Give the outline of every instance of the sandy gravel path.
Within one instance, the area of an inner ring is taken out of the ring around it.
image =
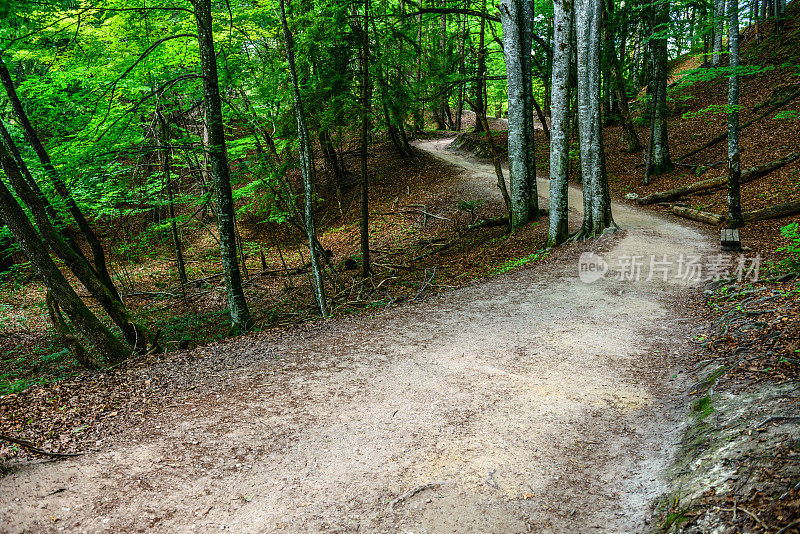
[[[30,465],[0,480],[0,532],[141,532],[327,532],[642,532],[653,500],[665,488],[662,476],[678,437],[683,409],[675,400],[687,383],[680,368],[690,321],[682,305],[697,289],[679,279],[623,282],[612,276],[616,263],[627,256],[710,254],[710,240],[696,230],[636,209],[614,205],[616,219],[627,231],[604,256],[612,270],[591,285],[579,280],[577,261],[565,260],[503,276],[369,317],[350,317],[301,328],[277,337],[255,335],[210,347],[195,368],[212,377],[174,399],[174,404],[109,448],[74,459]],[[494,195],[492,167],[446,151],[442,140],[419,145],[464,170],[464,188]]]

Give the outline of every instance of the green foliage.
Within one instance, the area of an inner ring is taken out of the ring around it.
[[[682,118],[688,120],[707,115],[722,114],[726,115],[734,111],[741,111],[742,107],[740,105],[732,106],[725,104],[724,105],[712,104],[707,107],[695,111],[691,111],[683,114]]]
[[[791,272],[800,273],[800,225],[796,222],[781,228],[781,234],[790,241],[789,243],[777,249],[778,252],[785,252],[788,256],[779,262],[778,266]]]
[[[548,256],[549,251],[542,249],[523,257],[515,259],[509,260],[491,271],[491,274],[503,274],[508,272],[538,261]]]
[[[460,200],[458,203],[458,210],[466,212],[470,214],[471,222],[474,223],[477,218],[477,213],[486,203],[486,199],[475,199],[470,201]]]
[[[800,118],[800,111],[794,110],[782,110],[775,115],[774,119],[779,120],[792,120]]]

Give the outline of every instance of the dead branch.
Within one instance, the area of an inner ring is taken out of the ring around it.
[[[665,191],[653,193],[649,195],[639,198],[637,202],[642,205],[647,205],[676,199],[686,195],[700,191],[720,189],[727,186],[728,179],[728,175],[704,180]],[[754,180],[790,163],[800,158],[800,152],[794,152],[782,158],[769,162],[765,164],[750,168],[743,172],[740,179],[740,183],[745,183]]]
[[[391,502],[391,506],[394,507],[404,502],[418,494],[424,491],[431,489],[435,489],[441,486],[441,483],[428,483],[413,489],[407,492],[399,497],[395,499]]]
[[[673,214],[685,218],[717,226],[721,224],[724,218],[723,216],[712,213],[681,206],[674,206],[669,210]]]
[[[3,434],[0,434],[0,439],[20,446],[29,450],[35,453],[52,457],[74,457],[83,455],[83,453],[62,453],[47,451],[38,447],[29,441]]]

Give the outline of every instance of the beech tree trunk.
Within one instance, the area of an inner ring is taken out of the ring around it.
[[[728,102],[729,111],[728,118],[728,188],[727,193],[728,215],[727,220],[730,228],[737,228],[743,226],[740,185],[741,176],[739,142],[739,76],[737,71],[739,64],[739,35],[738,0],[728,0],[729,26],[729,47],[730,71]]]
[[[577,238],[590,238],[601,234],[608,228],[615,228],[611,210],[610,192],[608,186],[601,126],[600,62],[601,52],[600,28],[601,24],[601,0],[577,0],[576,5],[575,17],[576,23],[578,96],[579,134],[584,213],[582,227]]]
[[[714,35],[712,53],[712,67],[718,67],[719,65],[722,52],[722,41],[724,29],[725,5],[725,0],[715,0],[714,7]],[[738,3],[737,5],[737,12],[738,10]]]
[[[654,175],[670,172],[673,166],[670,155],[667,126],[667,80],[668,76],[667,63],[667,39],[664,35],[663,38],[653,40],[651,45],[653,60],[653,80],[651,81],[655,86],[653,93],[654,101],[653,111],[654,115],[652,125],[652,155],[649,174]],[[665,0],[659,0],[652,8],[654,12],[654,32],[661,33],[666,32],[669,22],[669,3]]]
[[[284,0],[280,0],[279,4],[281,20],[288,64],[291,78],[293,99],[295,110],[299,141],[300,165],[304,185],[305,207],[305,214],[304,221],[309,247],[313,283],[316,301],[323,317],[328,316],[327,302],[319,256],[314,219],[312,171],[311,163],[312,159],[310,138],[306,127],[302,100],[299,90],[299,82],[295,65],[293,38],[288,26]]]
[[[531,71],[531,25],[533,18],[533,7],[532,0],[503,0],[500,7],[503,30],[503,47],[506,61],[508,96],[508,146],[511,211],[510,216],[512,229],[518,228],[538,215],[538,199],[536,195],[535,154],[533,119],[533,101]]]
[[[568,226],[568,177],[569,155],[569,123],[570,79],[572,48],[573,4],[571,0],[554,0],[554,37],[551,98],[551,111],[549,219],[548,247],[556,246],[566,241],[569,235]]]
[[[214,186],[221,258],[232,325],[234,332],[246,332],[252,328],[253,323],[243,290],[241,273],[238,261],[234,215],[234,206],[230,181],[230,170],[228,161],[219,87],[217,62],[213,37],[211,0],[192,0],[197,25],[201,70],[203,78],[203,92],[205,112],[208,124],[208,142],[206,149],[211,169],[211,178]]]

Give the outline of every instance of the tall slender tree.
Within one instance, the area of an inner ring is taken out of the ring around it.
[[[738,14],[739,8],[737,0],[728,0],[729,30],[729,47],[730,71],[728,101],[728,149],[727,153],[728,173],[727,201],[728,207],[728,223],[730,228],[737,228],[744,225],[742,214],[740,183],[741,176],[739,142],[739,76],[738,72],[739,62],[739,21]]]
[[[651,142],[648,175],[657,175],[671,171],[673,167],[669,147],[667,123],[668,114],[667,101],[668,71],[668,52],[669,2],[665,0],[656,0],[651,6],[653,21],[653,37],[651,41],[651,50],[653,65],[653,75],[650,83],[654,85],[651,92],[652,102]]]
[[[578,107],[578,117],[584,214],[582,227],[577,236],[581,238],[593,237],[601,234],[607,229],[616,227],[612,217],[610,194],[608,184],[602,133],[600,106],[601,106],[600,79],[602,0],[577,0],[575,13],[577,49]]]
[[[531,54],[532,38],[533,4],[532,0],[503,0],[500,7],[507,75],[509,128],[508,135],[508,152],[510,171],[511,225],[512,229],[519,228],[531,219],[538,217],[538,197],[536,193],[535,146],[533,119],[533,99],[531,73],[532,69]]]
[[[288,25],[284,0],[279,0],[280,14],[287,60],[289,68],[299,141],[300,167],[304,185],[305,209],[304,218],[305,228],[309,245],[309,250],[315,299],[323,317],[327,317],[328,311],[322,271],[317,243],[314,213],[312,171],[312,149],[304,115],[303,102],[299,89],[299,81],[296,68],[293,37]]]
[[[0,181],[0,216],[42,279],[58,305],[84,337],[85,342],[92,344],[100,355],[109,363],[116,363],[126,358],[131,352],[131,348],[118,339],[88,308],[83,302],[58,268],[48,252],[48,247],[41,238],[23,210],[1,179]],[[3,142],[0,142],[0,165],[10,180],[22,180],[21,176],[12,155]],[[97,367],[93,359],[80,362],[89,367]]]
[[[551,100],[550,177],[549,205],[550,211],[547,247],[557,246],[568,239],[568,182],[569,138],[568,134],[572,45],[573,5],[571,0],[554,0],[554,22],[553,26],[554,36]]]
[[[235,216],[225,135],[219,86],[217,62],[213,34],[213,20],[210,0],[192,0],[198,35],[201,71],[203,79],[203,98],[208,130],[208,142],[205,148],[211,168],[211,177],[214,188],[219,236],[220,252],[233,331],[246,332],[252,328],[253,323],[243,289],[241,273],[238,261],[235,225]]]

